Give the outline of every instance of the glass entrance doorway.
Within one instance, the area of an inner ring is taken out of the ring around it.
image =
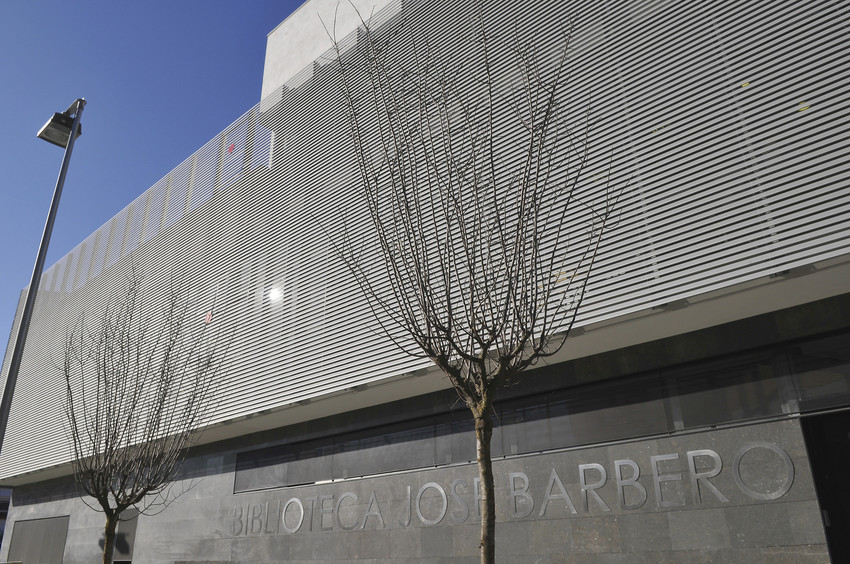
[[[850,410],[802,418],[802,425],[818,497],[822,513],[830,555],[832,562],[850,562],[850,537],[847,533],[850,529],[850,488],[846,477],[850,464]]]

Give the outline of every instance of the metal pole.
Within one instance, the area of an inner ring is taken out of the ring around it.
[[[80,122],[82,111],[86,103],[84,99],[75,100],[76,107],[73,124],[60,170],[33,271],[30,283],[28,287],[24,306],[10,363],[0,407],[0,453],[5,438],[11,405],[22,357],[23,351],[32,315],[49,243],[59,203],[64,182]]]

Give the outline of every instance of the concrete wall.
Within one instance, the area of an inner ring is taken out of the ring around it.
[[[354,31],[361,23],[361,17],[367,21],[372,14],[393,4],[395,8],[400,10],[400,3],[389,0],[355,0],[351,2],[341,2],[337,0],[308,0],[297,10],[271,32],[268,36],[261,97],[264,98],[276,89],[286,83],[301,71],[310,66],[332,46],[332,34],[339,40]]]
[[[799,562],[829,562],[810,469],[798,420],[789,420],[611,445],[497,460],[497,552],[501,562]],[[139,517],[133,563],[194,562],[476,562],[479,522],[472,491],[477,471],[473,464],[243,494],[232,494],[236,453],[227,451],[194,459],[186,466],[195,486],[159,515]],[[71,499],[46,499],[19,506],[39,488],[18,489],[10,521],[40,515],[72,514],[64,563],[73,564],[95,561],[101,516]],[[72,495],[68,482],[46,498]]]

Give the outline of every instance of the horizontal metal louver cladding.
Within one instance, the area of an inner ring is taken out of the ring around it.
[[[761,2],[588,1],[519,3],[503,1],[483,5],[485,23],[506,54],[515,32],[522,44],[533,44],[542,63],[552,63],[568,17],[574,16],[569,96],[578,121],[591,108],[590,157],[580,189],[587,197],[598,198],[607,182],[627,187],[620,201],[616,227],[606,233],[577,323],[583,326],[850,253],[850,49],[847,1]],[[407,373],[427,365],[400,352],[382,334],[356,284],[334,250],[347,236],[370,258],[376,251],[358,192],[360,181],[332,54],[328,53],[203,146],[45,273],[12,408],[9,431],[0,460],[0,479],[67,462],[71,453],[63,430],[61,352],[66,332],[82,315],[95,318],[133,265],[152,287],[166,288],[178,281],[193,296],[192,309],[200,324],[211,311],[214,325],[233,334],[214,423],[233,420]],[[468,55],[476,1],[453,2],[404,1],[374,16],[382,38],[400,32],[391,55],[410,64],[412,42],[427,43],[449,63],[460,63]],[[510,103],[492,116],[496,128],[516,127]],[[586,228],[586,217],[578,213],[567,228],[578,240]],[[359,40],[356,33],[343,40],[344,56],[355,56]],[[507,176],[518,160],[507,150],[500,165]],[[554,179],[567,178],[565,170],[555,170]],[[509,72],[509,58],[498,63]]]

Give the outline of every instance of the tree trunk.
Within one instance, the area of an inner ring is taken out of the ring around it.
[[[106,515],[105,535],[102,564],[111,564],[113,559],[114,547],[118,522],[119,522],[118,513],[114,515],[110,514]]]
[[[477,459],[482,491],[481,496],[481,533],[480,544],[481,564],[495,564],[495,517],[494,478],[492,469],[491,450],[491,440],[493,429],[493,423],[488,408],[484,407],[479,413],[475,413],[475,429],[477,441]]]

